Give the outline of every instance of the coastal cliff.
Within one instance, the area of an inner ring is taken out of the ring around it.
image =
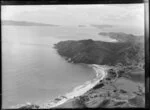
[[[48,102],[42,106],[38,105],[31,104],[25,105],[20,108],[50,108],[115,108],[138,107],[145,107],[145,92],[144,77],[145,73],[144,66],[144,40],[142,36],[137,36],[130,34],[120,33],[116,33],[112,32],[108,33],[103,32],[98,34],[105,36],[109,36],[112,38],[117,40],[117,42],[111,42],[95,41],[91,39],[75,41],[71,40],[59,42],[53,46],[57,50],[58,54],[65,58],[68,62],[77,63],[84,63],[88,65],[94,69],[97,77],[91,81],[82,85],[75,91],[64,96],[59,97],[55,98],[52,102]]]
[[[95,86],[84,94],[69,101],[61,105],[56,107],[57,108],[111,108],[122,107],[120,108],[127,107],[144,107],[145,105],[144,76],[145,73],[144,68],[144,37],[142,36],[136,36],[131,34],[110,32],[110,33],[103,32],[98,34],[110,37],[117,40],[119,42],[111,42],[95,41],[91,39],[76,41],[69,40],[67,41],[62,41],[54,45],[60,55],[66,58],[69,62],[78,63],[95,64],[102,65],[106,65],[109,67],[106,78],[101,81]]]
[[[59,43],[55,44],[55,48],[56,48],[58,53],[62,56],[63,56],[71,62],[71,61],[75,63],[97,64],[104,65],[109,65],[113,66],[119,63],[123,64],[124,65],[144,65],[144,41],[143,39],[144,37],[132,35],[132,34],[119,33],[115,33],[111,32],[112,33],[107,33],[101,32],[103,33],[98,33],[105,36],[110,36],[110,37],[115,39],[119,41],[117,42],[111,42],[95,41],[91,39],[76,41],[71,40],[58,42]]]

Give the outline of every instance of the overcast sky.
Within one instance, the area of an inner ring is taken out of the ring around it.
[[[117,4],[113,5],[34,5],[18,6],[20,5],[14,6],[2,6],[2,20],[8,20],[27,21],[31,21],[45,23],[53,24],[66,25],[80,25],[99,24],[113,24],[139,26],[143,26],[144,24],[144,4]]]

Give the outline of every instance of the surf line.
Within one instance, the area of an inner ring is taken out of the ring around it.
[[[105,65],[104,65],[91,64],[87,66],[94,68],[93,69],[95,70],[96,74],[96,79],[95,77],[93,81],[88,81],[86,82],[82,85],[75,87],[72,92],[68,93],[63,96],[61,96],[57,98],[56,98],[53,100],[51,100],[41,105],[40,108],[51,108],[56,107],[68,101],[69,100],[74,98],[75,97],[80,96],[87,92],[87,91],[91,89],[96,85],[100,82],[99,81],[103,80],[107,75],[107,73],[108,67]]]

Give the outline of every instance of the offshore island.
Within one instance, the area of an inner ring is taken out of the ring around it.
[[[90,81],[84,82],[86,83],[74,89],[73,92],[67,94],[54,99],[44,104],[40,105],[31,104],[27,104],[17,107],[21,109],[24,108],[83,108],[115,108],[122,107],[120,108],[133,107],[145,107],[145,91],[144,78],[145,74],[144,53],[144,36],[138,36],[130,34],[115,32],[102,32],[98,35],[107,36],[117,40],[114,42],[95,41],[91,39],[80,40],[76,41],[72,40],[65,41],[61,41],[54,45],[54,47],[57,51],[59,55],[65,58],[68,62],[77,64],[79,63],[83,63],[94,69],[96,74],[96,78]]]

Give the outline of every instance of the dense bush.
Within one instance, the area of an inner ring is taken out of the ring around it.
[[[73,101],[73,105],[77,108],[87,108],[85,102],[86,101],[84,96],[80,96]]]
[[[129,34],[121,33],[109,33],[110,36],[116,39],[119,39],[119,42],[111,43],[113,42],[94,41],[90,39],[86,40],[74,41],[70,40],[66,41],[62,41],[54,45],[60,55],[70,58],[75,63],[80,63],[97,64],[116,65],[120,63],[122,65],[138,65],[140,62],[142,66],[143,64],[144,66],[144,41],[136,40],[140,37]],[[106,32],[105,34],[107,34]],[[122,36],[124,37],[121,37]]]

